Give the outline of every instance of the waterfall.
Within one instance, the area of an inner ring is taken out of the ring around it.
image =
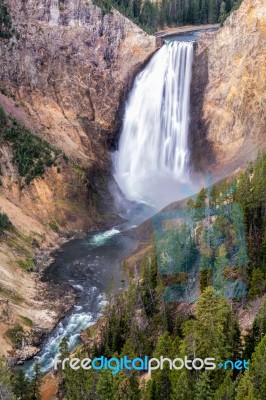
[[[159,208],[186,195],[186,187],[189,183],[189,160],[188,137],[190,114],[190,87],[192,71],[193,53],[193,42],[181,42],[173,41],[163,46],[152,58],[145,68],[135,79],[127,104],[118,149],[114,157],[115,167],[114,175],[118,184],[128,199],[148,202]]]

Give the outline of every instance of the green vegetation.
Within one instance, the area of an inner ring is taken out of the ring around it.
[[[106,14],[110,13],[113,5],[112,2],[112,0],[93,0],[93,3],[102,9],[103,13]]]
[[[105,14],[110,12],[113,7],[117,9],[123,14],[139,25],[149,33],[152,33],[160,28],[190,24],[211,24],[219,22],[223,23],[226,18],[231,11],[239,7],[242,0],[162,0],[162,2],[154,2],[150,0],[140,1],[142,0],[93,0],[94,4],[102,8]]]
[[[1,400],[13,400],[17,399],[24,400],[41,400],[40,390],[41,382],[41,376],[39,364],[37,362],[34,366],[33,376],[31,380],[27,378],[22,370],[15,374],[11,373],[7,368],[2,358],[0,356],[0,396]]]
[[[124,292],[109,295],[109,302],[104,311],[102,327],[87,332],[87,344],[80,347],[76,357],[122,357],[126,355],[130,358],[149,356],[176,358],[215,357],[216,361],[250,359],[250,371],[242,371],[219,368],[214,370],[166,369],[153,371],[150,378],[143,381],[143,371],[129,371],[125,369],[113,375],[110,370],[72,370],[68,365],[58,373],[58,398],[69,400],[82,398],[88,400],[162,400],[261,400],[265,397],[266,385],[266,370],[264,366],[266,354],[266,298],[261,299],[265,292],[266,224],[265,193],[266,155],[260,155],[257,160],[249,165],[246,171],[235,177],[223,181],[210,188],[203,188],[198,195],[189,200],[183,213],[189,221],[185,225],[180,218],[175,228],[168,227],[160,237],[155,217],[155,234],[151,248],[136,266],[135,277]],[[247,295],[252,306],[253,299],[260,299],[261,305],[248,336],[241,337],[236,311],[241,302],[241,297],[228,300],[223,289],[223,278],[238,279],[244,272],[243,278],[248,288]],[[166,289],[176,280],[180,283],[186,279],[185,274],[196,264],[200,270],[200,291],[198,300],[193,307],[165,298]],[[32,385],[21,372],[14,380],[13,390],[18,399],[31,399]],[[18,326],[8,332],[15,344],[20,343],[23,330]],[[68,343],[65,338],[60,345],[61,360],[69,356]],[[217,285],[213,285],[213,276],[219,277]],[[35,386],[38,394],[39,377]]]
[[[27,317],[23,316],[20,316],[21,319],[26,326],[31,327],[33,326],[33,323],[31,319]]]
[[[2,235],[4,230],[10,228],[12,224],[11,223],[8,217],[5,213],[0,213],[0,236]]]
[[[58,155],[58,151],[54,151],[49,144],[38,137],[33,135],[26,129],[14,122],[13,127],[7,130],[3,138],[11,143],[12,143],[14,154],[13,162],[18,166],[18,170],[20,175],[25,178],[25,183],[27,184],[37,176],[43,175],[46,167],[50,167],[55,165],[55,156]]]
[[[85,169],[78,165],[77,163],[73,162],[71,164],[72,169],[77,176],[80,182],[86,183],[87,181],[86,173]]]
[[[18,325],[14,327],[9,329],[5,332],[5,336],[9,338],[12,342],[15,347],[20,347],[22,343],[24,336],[25,338],[25,333],[22,327],[23,326]]]
[[[202,189],[196,197],[189,200],[185,215],[190,217],[190,226],[179,225],[177,229],[165,230],[163,237],[155,236],[152,249],[142,260],[137,272],[138,279],[133,279],[125,292],[109,296],[110,300],[104,311],[104,328],[97,332],[88,330],[88,344],[81,347],[76,357],[121,357],[125,354],[130,358],[147,356],[176,358],[215,357],[217,361],[227,359],[234,360],[251,358],[251,368],[249,372],[245,372],[217,369],[213,371],[177,370],[162,369],[154,371],[147,382],[139,384],[142,378],[142,372],[122,370],[115,376],[109,371],[78,370],[74,372],[68,367],[59,373],[60,379],[58,398],[67,399],[81,398],[102,400],[111,399],[160,400],[190,399],[203,400],[235,400],[261,400],[265,393],[266,371],[262,364],[265,360],[266,326],[266,299],[262,305],[253,325],[251,332],[242,340],[236,314],[232,305],[224,296],[223,285],[212,287],[212,275],[216,272],[218,277],[222,277],[221,270],[237,279],[242,272],[245,264],[247,270],[243,277],[248,284],[248,296],[252,299],[265,294],[264,277],[266,252],[264,247],[266,222],[265,209],[265,186],[266,158],[264,154],[248,166],[247,170],[235,178],[226,180],[208,189]],[[187,270],[187,264],[193,265],[198,262],[202,267],[201,292],[193,313],[189,307],[185,310],[173,301],[165,301],[165,289],[172,283],[172,279],[182,280]],[[172,256],[167,258],[173,261],[170,273],[159,257],[163,250]],[[62,359],[68,355],[67,341],[63,341],[61,347]],[[244,247],[239,234],[247,239]],[[240,299],[233,299],[234,304],[240,303]],[[204,265],[212,268],[203,269]],[[217,211],[211,215],[211,210]]]
[[[29,184],[35,177],[44,175],[46,169],[53,166],[57,166],[57,161],[59,157],[64,155],[59,150],[49,145],[49,143],[35,135],[31,133],[28,129],[21,125],[15,120],[7,116],[2,108],[0,108],[0,139],[7,142],[12,146],[13,154],[13,161],[15,165],[17,165],[19,174],[23,179],[23,184]]]
[[[12,376],[8,370],[2,357],[0,357],[0,394],[1,400],[15,400],[15,397],[13,393],[12,386]]]
[[[266,336],[265,334],[260,342],[257,346],[252,356],[251,362],[251,366],[250,371],[246,371],[240,380],[236,400],[261,400],[265,399],[266,387],[266,375],[265,371],[266,349]]]
[[[59,230],[57,222],[53,221],[48,223],[49,228],[50,228],[56,232],[60,231]]]
[[[14,230],[12,233],[16,233],[13,235],[13,238],[10,234],[9,237],[7,241],[8,246],[16,250],[22,255],[28,257],[30,257],[31,253],[28,248],[23,245],[25,244],[17,241],[21,239],[23,240],[17,233],[18,232]]]
[[[23,300],[23,298],[19,295],[18,294],[11,291],[0,286],[0,296],[3,297],[8,300],[11,300],[18,304],[22,302]]]
[[[241,174],[237,183],[237,189],[233,196],[233,201],[238,202],[243,207],[245,227],[249,261],[248,266],[248,275],[249,293],[250,297],[261,295],[265,287],[266,259],[266,210],[265,206],[266,192],[266,185],[265,181],[266,171],[266,155],[260,155],[256,161],[250,164],[246,171]],[[258,273],[260,276],[260,284],[257,288],[258,278]]]
[[[198,241],[200,245],[202,267],[210,266],[213,272],[218,271],[222,266],[235,267],[234,273],[238,275],[242,266],[246,266],[246,280],[248,287],[248,297],[253,299],[265,293],[266,283],[266,211],[265,207],[266,191],[265,177],[266,173],[266,154],[258,156],[255,162],[250,163],[247,169],[236,178],[226,180],[212,187],[210,191],[202,190],[195,200],[190,199],[188,204],[194,215],[195,220],[199,218],[197,223]],[[210,224],[207,217],[200,222],[201,214],[211,215],[212,206],[218,209],[215,221]],[[202,289],[208,284],[208,279],[202,279]],[[226,213],[226,218],[220,217]]]
[[[179,315],[177,319],[167,326],[166,318],[177,313],[173,306],[169,316],[169,308],[158,317],[146,317],[142,308],[139,293],[137,287],[132,300],[133,291],[131,285],[130,293],[119,295],[120,300],[116,299],[114,306],[119,313],[115,313],[113,307],[107,308],[105,316],[107,323],[104,330],[104,338],[100,346],[85,347],[75,356],[79,358],[88,357],[92,358],[102,355],[109,357],[122,357],[127,354],[128,358],[142,357],[146,355],[157,357],[182,358],[186,356],[192,359],[196,356],[202,358],[212,356],[219,360],[229,359],[234,360],[243,358],[243,348],[240,339],[240,333],[235,314],[228,303],[224,298],[214,295],[214,290],[210,286],[203,292],[196,306],[194,316],[183,316],[183,322]],[[83,398],[91,400],[121,399],[148,400],[172,400],[179,399],[186,400],[195,399],[202,400],[209,399],[218,400],[227,399],[231,400],[262,399],[265,392],[266,373],[263,364],[265,360],[266,338],[264,330],[264,335],[258,343],[252,356],[251,369],[243,375],[239,371],[223,370],[206,371],[172,370],[166,369],[153,371],[150,379],[140,388],[138,383],[142,376],[142,372],[122,370],[116,376],[109,371],[86,371],[82,370],[74,371],[67,365],[66,369],[60,372],[60,380],[58,398],[69,399]],[[61,348],[62,359],[69,356],[66,339],[62,341]],[[143,325],[142,330],[135,317],[136,305],[138,312],[138,317]],[[257,393],[253,397],[244,397],[252,392]]]
[[[266,333],[266,297],[264,297],[264,300],[260,309],[254,321],[252,329],[246,337],[245,344],[244,352],[244,356],[249,359],[251,359],[253,353],[255,348],[259,343],[263,337]]]
[[[18,266],[27,272],[32,272],[34,270],[35,264],[34,260],[32,258],[28,258],[26,259],[22,259],[17,261]]]
[[[6,244],[7,244],[9,249],[15,254],[16,259],[15,263],[21,268],[27,272],[32,272],[35,268],[35,262],[33,257],[32,246],[36,239],[32,239],[32,237],[28,237],[24,235],[19,232],[13,227],[9,230],[4,239]]]
[[[14,31],[12,28],[12,22],[11,17],[8,10],[4,0],[0,0],[0,39],[3,38],[10,38],[14,32]]]
[[[16,374],[12,376],[12,389],[16,399],[25,400],[41,400],[40,388],[41,384],[41,373],[39,364],[35,362],[33,376],[31,380],[25,377],[25,373],[21,370]]]

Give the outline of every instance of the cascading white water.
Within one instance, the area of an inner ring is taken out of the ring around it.
[[[162,47],[153,57],[141,73],[136,78],[127,105],[118,150],[115,155],[115,179],[128,199],[149,202],[155,206],[161,207],[187,194],[185,186],[189,184],[189,164],[188,134],[190,115],[190,87],[192,71],[193,53],[193,42],[170,42]]]

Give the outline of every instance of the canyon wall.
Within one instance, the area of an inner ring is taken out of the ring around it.
[[[60,315],[71,305],[73,294],[69,293],[69,305],[64,297],[64,305],[58,287],[54,292],[54,297],[44,301],[47,294],[46,285],[38,280],[38,266],[48,261],[48,252],[59,244],[61,235],[72,234],[82,229],[96,229],[105,224],[95,207],[95,192],[91,184],[96,174],[105,172],[109,164],[108,149],[119,128],[121,107],[135,74],[157,47],[155,38],[148,35],[117,11],[105,15],[89,1],[71,0],[60,1],[54,0],[1,0],[1,4],[5,4],[12,24],[1,29],[8,34],[0,36],[0,105],[9,116],[65,154],[59,165],[47,168],[43,176],[37,177],[21,189],[21,178],[13,161],[14,155],[13,146],[6,142],[0,126],[0,155],[1,167],[0,212],[7,214],[13,228],[6,231],[0,239],[0,303],[0,354],[7,354],[11,349],[11,342],[3,335],[7,329],[19,325],[30,331],[22,317],[30,318],[34,327],[50,328]],[[13,125],[10,119],[7,124]]]
[[[10,12],[15,33],[10,40],[1,40],[0,63],[1,61],[0,78],[2,91],[16,97],[30,115],[36,126],[49,141],[61,148],[69,155],[73,155],[78,161],[90,163],[97,155],[89,150],[94,147],[98,151],[99,136],[116,132],[118,124],[117,114],[122,100],[135,73],[156,48],[156,41],[154,37],[149,36],[138,27],[115,10],[107,15],[103,15],[100,9],[92,5],[91,1],[68,0],[62,1],[36,0],[7,0],[8,8]]]
[[[266,67],[266,12],[264,0],[244,0],[239,9],[230,15],[225,22],[223,27],[216,32],[207,32],[202,34],[196,45],[192,89],[192,107],[191,138],[193,146],[194,161],[200,163],[204,169],[209,168],[213,172],[227,174],[246,161],[255,157],[258,149],[265,145],[266,125],[266,101],[265,97]]]

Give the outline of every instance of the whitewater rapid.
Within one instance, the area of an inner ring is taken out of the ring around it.
[[[119,283],[120,271],[119,273],[120,260],[127,248],[127,244],[132,242],[131,239],[119,236],[120,230],[114,228],[106,231],[93,234],[85,239],[76,240],[69,242],[64,245],[64,251],[58,253],[54,263],[49,266],[45,272],[46,279],[58,283],[64,283],[74,288],[77,295],[76,300],[76,304],[58,324],[42,344],[40,352],[31,360],[25,364],[24,369],[28,377],[32,376],[35,361],[39,362],[42,372],[46,373],[53,367],[54,359],[59,352],[62,339],[66,338],[70,352],[81,342],[80,333],[88,328],[96,322],[101,315],[103,308],[107,303],[105,294],[108,290],[109,281],[113,278]]]

